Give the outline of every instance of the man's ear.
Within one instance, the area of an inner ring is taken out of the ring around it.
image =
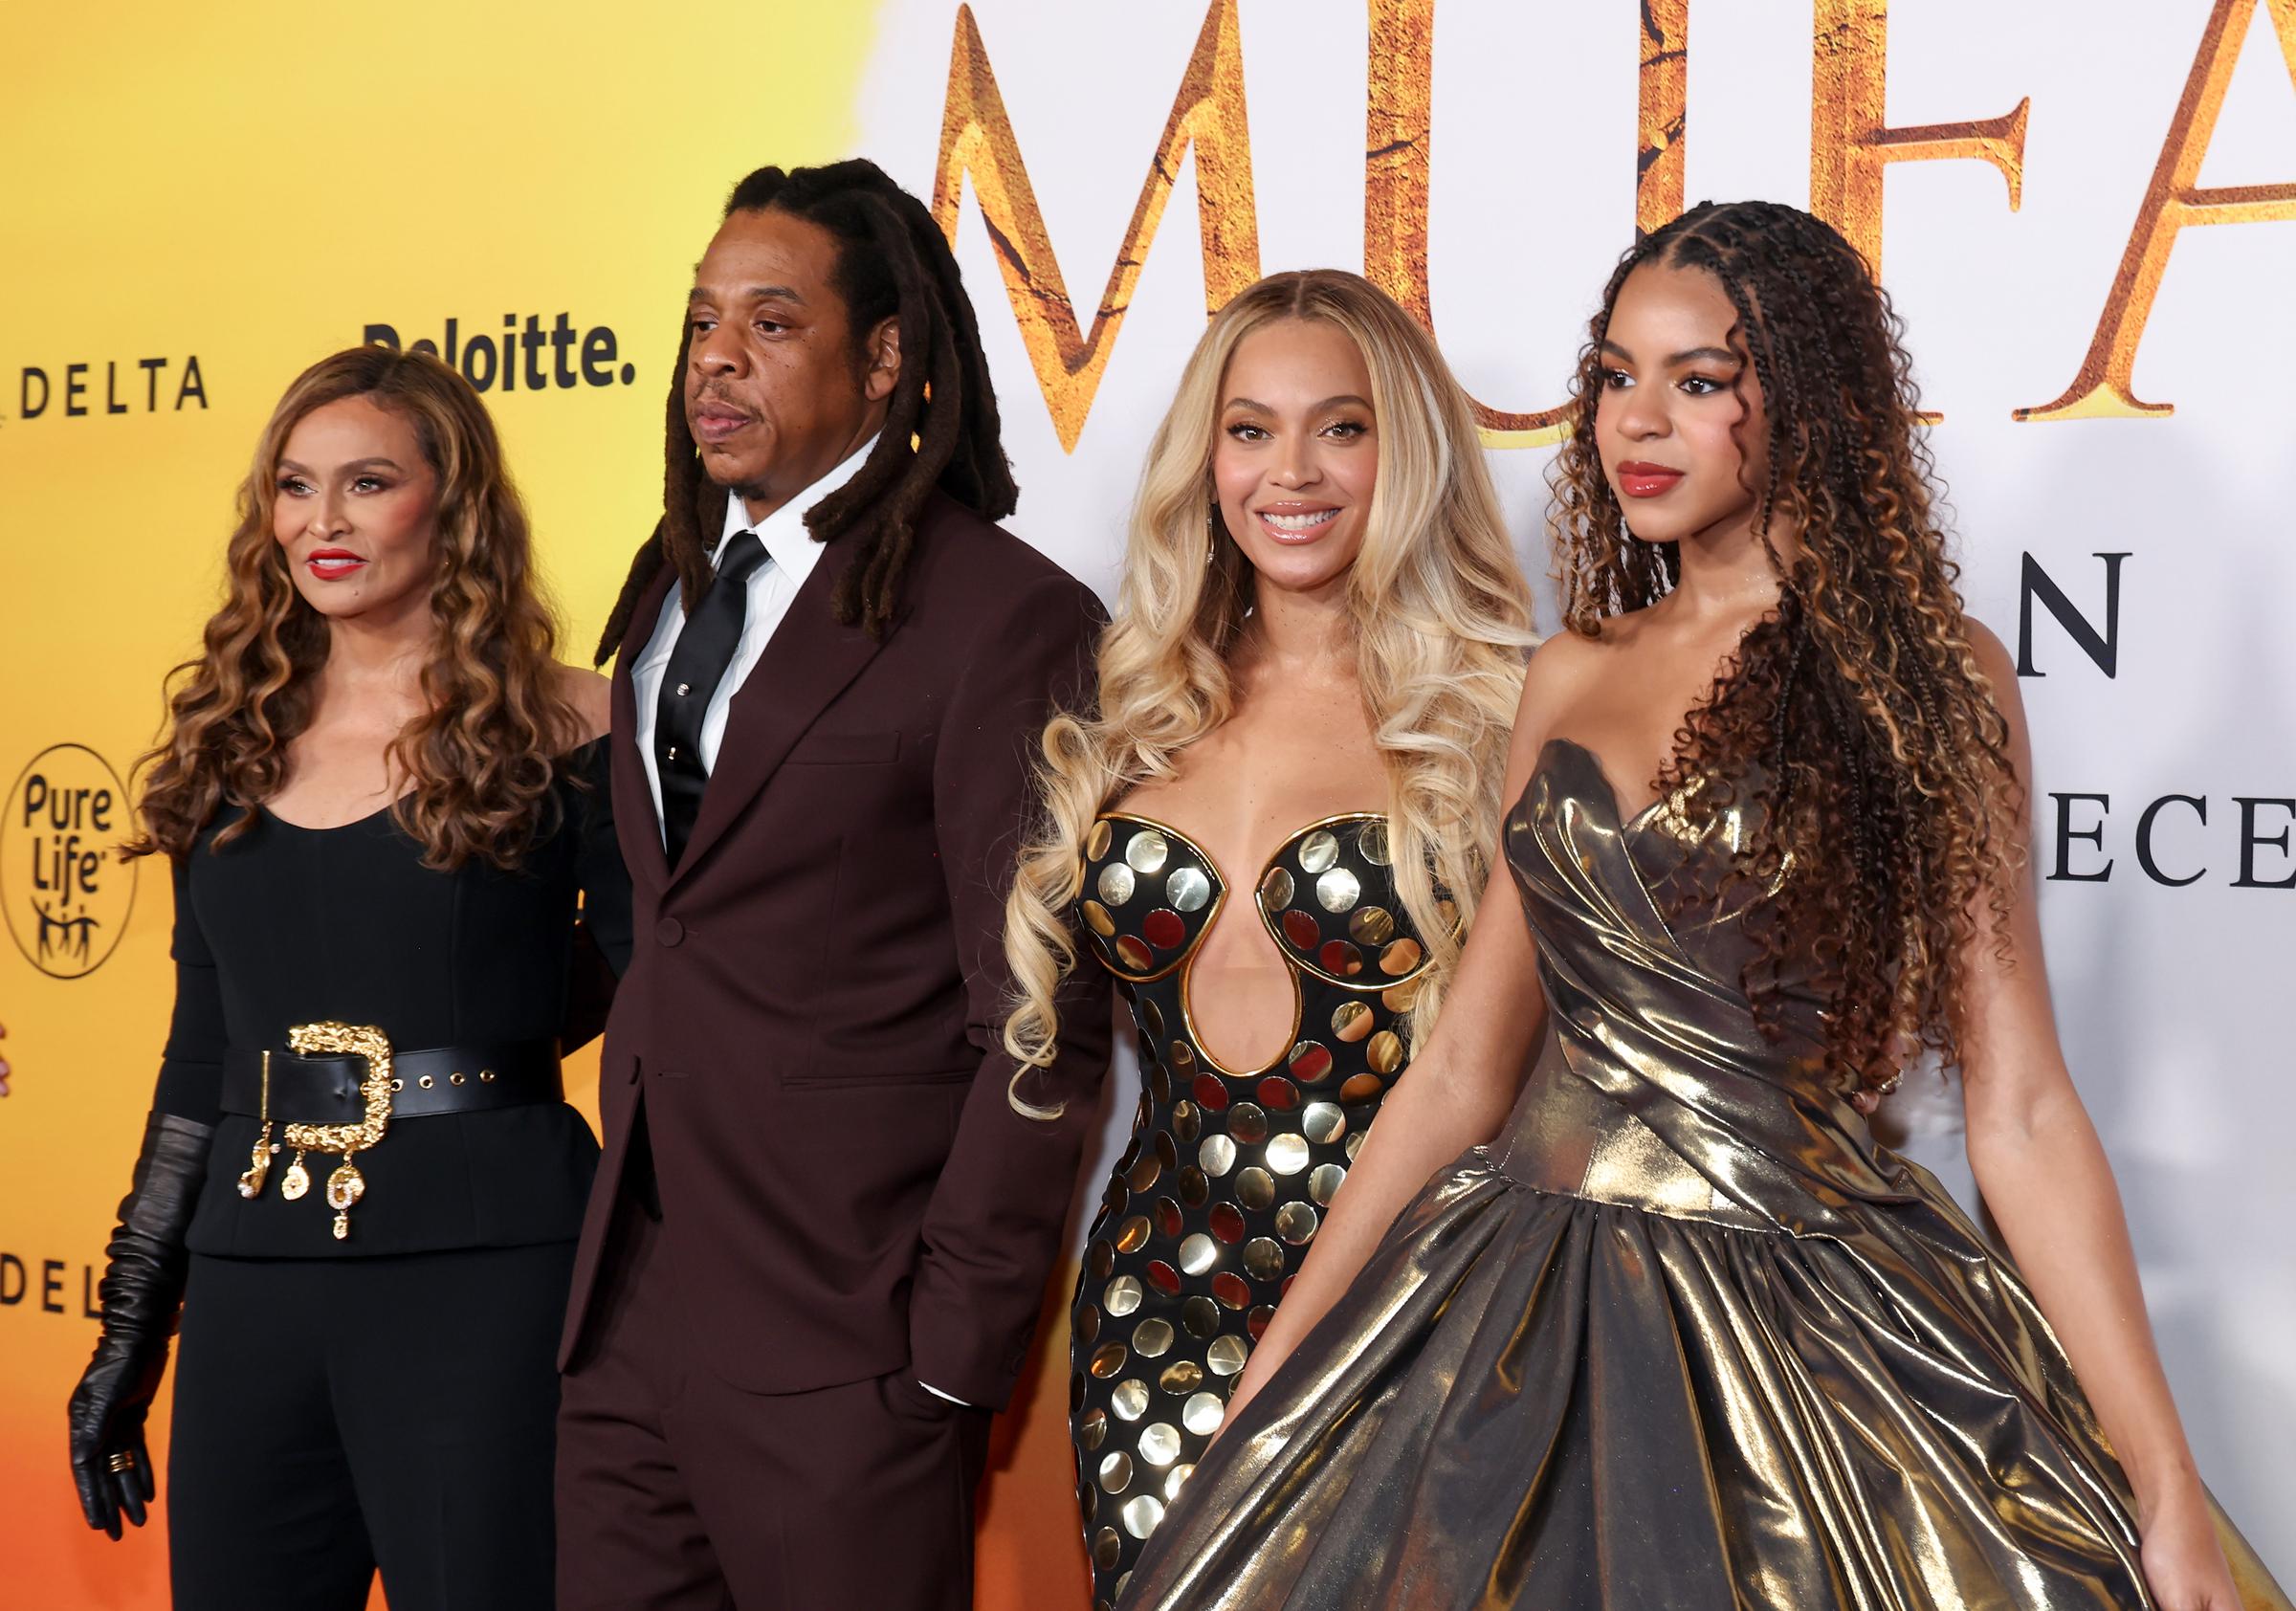
[[[882,319],[870,332],[864,344],[865,365],[864,393],[869,402],[880,402],[890,396],[898,384],[901,368],[898,315]]]

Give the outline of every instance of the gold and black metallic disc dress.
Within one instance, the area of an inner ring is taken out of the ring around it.
[[[1507,828],[1506,850],[1538,945],[1548,1029],[1523,1095],[1500,1136],[1436,1177],[1399,1217],[1355,1284],[1200,1463],[1134,1568],[1123,1611],[1447,1611],[1504,1607],[1600,1611],[2149,1607],[2131,1495],[2061,1348],[2021,1280],[1926,1172],[1876,1143],[1856,1109],[1825,1081],[1815,1000],[1790,995],[1785,1039],[1765,1040],[1737,983],[1752,946],[1744,916],[1764,892],[1723,895],[1727,850],[1756,806],[1725,808],[1697,832],[1671,799],[1625,821],[1593,756],[1562,740],[1549,744]],[[2219,1519],[2248,1608],[2287,1606],[2252,1552]]]
[[[1408,1009],[1427,964],[1394,887],[1384,818],[1370,813],[1335,817],[1298,829],[1262,871],[1251,898],[1289,968],[1297,1012],[1291,1049],[1271,1067],[1244,1072],[1221,1067],[1199,1040],[1189,1005],[1189,965],[1229,894],[1210,856],[1176,829],[1137,816],[1112,813],[1098,819],[1087,842],[1079,916],[1095,956],[1115,975],[1137,1024],[1144,1090],[1131,1137],[1093,1223],[1071,1314],[1071,1434],[1096,1605],[1114,1601],[1137,1554],[1225,1417],[1226,1397],[1313,1238],[1380,1102],[1407,1061],[1400,1015]]]

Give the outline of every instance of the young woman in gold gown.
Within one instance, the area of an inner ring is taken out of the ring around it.
[[[1135,1567],[1125,1611],[1333,1607],[1810,1608],[2285,1606],[2202,1488],[2155,1354],[2111,1174],[2058,1048],[2025,866],[2027,744],[2013,669],[1997,639],[1963,614],[1935,519],[1898,324],[1854,250],[1806,212],[1755,202],[1699,208],[1637,245],[1609,283],[1578,374],[1577,426],[1558,465],[1558,551],[1567,627],[1534,656],[1509,761],[1505,858],[1520,902],[1493,882],[1437,1028],[1386,1112],[1235,1392],[1227,1423]],[[1960,1070],[1974,1172],[2017,1262],[1997,1253],[1928,1174],[1875,1142],[1866,1115],[1926,1047]]]

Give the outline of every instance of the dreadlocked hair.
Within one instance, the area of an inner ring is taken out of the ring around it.
[[[808,511],[805,522],[815,541],[827,543],[851,538],[854,551],[836,585],[832,604],[837,620],[881,638],[895,615],[918,512],[935,488],[993,521],[1014,509],[1018,492],[1001,445],[1001,421],[976,319],[949,244],[925,207],[869,160],[853,159],[821,166],[757,169],[735,186],[723,213],[775,210],[814,223],[836,238],[838,251],[832,283],[844,302],[856,346],[881,320],[897,317],[902,364],[874,450],[850,482]],[[619,646],[639,598],[666,563],[674,568],[687,608],[696,604],[712,574],[709,557],[724,494],[707,481],[685,414],[684,387],[692,331],[684,327],[667,398],[664,504],[662,519],[635,557],[596,654],[601,664]]]
[[[1856,250],[1821,219],[1780,203],[1704,203],[1639,241],[1609,279],[1574,383],[1573,427],[1554,469],[1557,574],[1567,629],[1595,637],[1604,617],[1654,604],[1679,580],[1677,549],[1635,538],[1601,466],[1595,432],[1608,319],[1627,276],[1645,264],[1703,271],[1716,279],[1737,313],[1732,340],[1757,384],[1767,417],[1767,469],[1755,491],[1754,525],[1780,576],[1781,603],[1753,628],[1682,727],[1658,783],[1696,829],[1707,827],[1747,788],[1760,794],[1759,828],[1734,850],[1729,882],[1778,892],[1749,909],[1757,950],[1741,982],[1766,1033],[1780,1034],[1785,989],[1819,995],[1830,1067],[1843,1080],[1886,1092],[1925,1047],[1957,1062],[1968,948],[1978,933],[2005,934],[2025,794],[2008,754],[2008,729],[1976,656],[1937,513],[1902,321]],[[1779,562],[1777,533],[1799,539],[1792,563]]]

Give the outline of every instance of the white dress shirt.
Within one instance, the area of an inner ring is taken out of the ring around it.
[[[768,560],[746,579],[747,613],[733,657],[706,708],[699,739],[702,765],[714,773],[733,697],[752,672],[796,594],[820,560],[823,547],[806,530],[804,518],[814,507],[846,485],[861,468],[874,445],[873,436],[839,465],[761,522],[751,522],[739,494],[728,492],[722,534],[710,558],[715,568],[729,540],[744,530],[757,531]],[[664,600],[654,631],[631,669],[637,721],[636,740],[660,828],[662,806],[655,740],[657,704],[666,669],[686,622],[681,590],[673,585]]]

